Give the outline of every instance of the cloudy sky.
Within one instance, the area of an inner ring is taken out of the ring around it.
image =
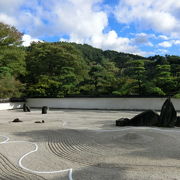
[[[26,46],[33,40],[36,41],[41,40],[53,42],[54,41],[65,41],[90,44],[92,46],[106,50],[107,49],[143,55],[144,56],[159,54],[163,55],[170,54],[180,55],[180,0],[0,0],[0,21],[14,26],[20,31],[24,33],[23,39]]]

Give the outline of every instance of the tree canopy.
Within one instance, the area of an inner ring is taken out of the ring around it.
[[[16,28],[0,23],[0,98],[17,96],[36,97],[47,97],[82,96],[155,96],[171,96],[180,97],[180,56],[170,55],[162,56],[158,55],[147,57],[108,50],[104,51],[86,44],[81,44],[62,42],[56,42],[52,43],[46,42],[35,42],[26,48],[21,45],[22,41],[22,35]]]
[[[25,62],[25,57],[26,53],[23,47],[20,47],[21,43],[22,35],[20,32],[18,32],[16,28],[0,23],[0,98],[18,96],[22,95],[21,94],[21,90],[23,89],[23,85],[20,81],[20,77],[24,75],[25,75],[26,71]]]

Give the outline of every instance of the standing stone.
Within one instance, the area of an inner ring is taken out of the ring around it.
[[[42,114],[47,114],[48,107],[47,106],[43,106],[42,109]]]
[[[31,112],[30,107],[28,106],[26,106],[27,112]]]
[[[26,112],[26,104],[23,104],[23,111]]]
[[[175,126],[178,127],[180,127],[180,116],[178,116],[177,119]]]
[[[28,107],[25,103],[23,106],[23,111],[26,112],[30,112],[31,111],[29,105]]]
[[[177,119],[177,114],[173,105],[170,99],[171,98],[168,98],[163,105],[161,111],[159,119],[159,126],[162,127],[174,127],[176,123]]]

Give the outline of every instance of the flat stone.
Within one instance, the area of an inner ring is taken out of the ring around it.
[[[151,110],[146,110],[148,111],[145,111],[137,115],[130,120],[130,125],[135,126],[157,126],[159,121],[159,116],[155,111]]]
[[[43,120],[41,121],[36,121],[33,123],[45,123],[45,121]]]
[[[43,123],[40,121],[36,121],[33,123]]]
[[[22,121],[18,118],[15,119],[11,122],[16,122],[14,123],[19,122],[24,122]]]
[[[146,110],[148,111],[145,111],[137,115],[131,119],[126,118],[122,118],[118,120],[116,120],[116,126],[157,126],[158,124],[159,116],[155,111],[151,110]]]

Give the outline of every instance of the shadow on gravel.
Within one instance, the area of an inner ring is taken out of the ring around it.
[[[55,130],[44,130],[32,131],[20,133],[14,133],[15,136],[27,137],[29,141],[34,142],[46,142],[52,144],[58,144],[63,143],[68,148],[72,148],[73,152],[80,151],[74,147],[81,149],[83,153],[89,152],[101,154],[102,150],[102,156],[113,156],[117,157],[126,156],[129,158],[134,157],[139,158],[144,157],[150,160],[156,160],[173,159],[180,160],[180,133],[173,135],[175,136],[170,136],[169,133],[164,132],[160,132],[153,130],[135,130],[131,129],[123,131],[111,132],[103,132],[87,130],[62,129],[61,129]]]
[[[101,120],[103,121],[99,120],[98,121],[94,121],[93,124],[97,124],[95,125],[97,126],[103,130],[104,129],[110,129],[114,128],[115,129],[119,129],[119,127],[115,126],[115,120]]]
[[[123,112],[125,113],[129,113],[135,115],[138,113],[136,112],[143,112],[141,111],[137,111],[139,110],[133,111],[125,110],[119,111],[121,110],[103,110],[93,109],[95,110],[91,109],[50,109],[50,111],[58,111],[71,113],[72,111],[72,113],[77,112],[77,113],[81,112],[79,113],[84,112],[94,113],[98,113],[102,114],[102,113],[106,114],[109,113],[107,114],[113,113],[111,114]]]
[[[95,164],[95,168],[94,166],[89,166],[83,167],[80,169],[73,169],[73,171],[72,176],[73,180],[131,180],[126,177],[126,172],[129,168],[120,167],[116,168],[116,164],[105,164],[105,163],[100,165],[102,166],[98,168],[99,164]],[[60,179],[62,180],[68,180],[67,175],[65,175],[65,176]],[[60,180],[57,178],[55,178],[51,180]],[[112,166],[112,168],[108,168],[107,166]],[[135,180],[134,178],[133,180]]]

